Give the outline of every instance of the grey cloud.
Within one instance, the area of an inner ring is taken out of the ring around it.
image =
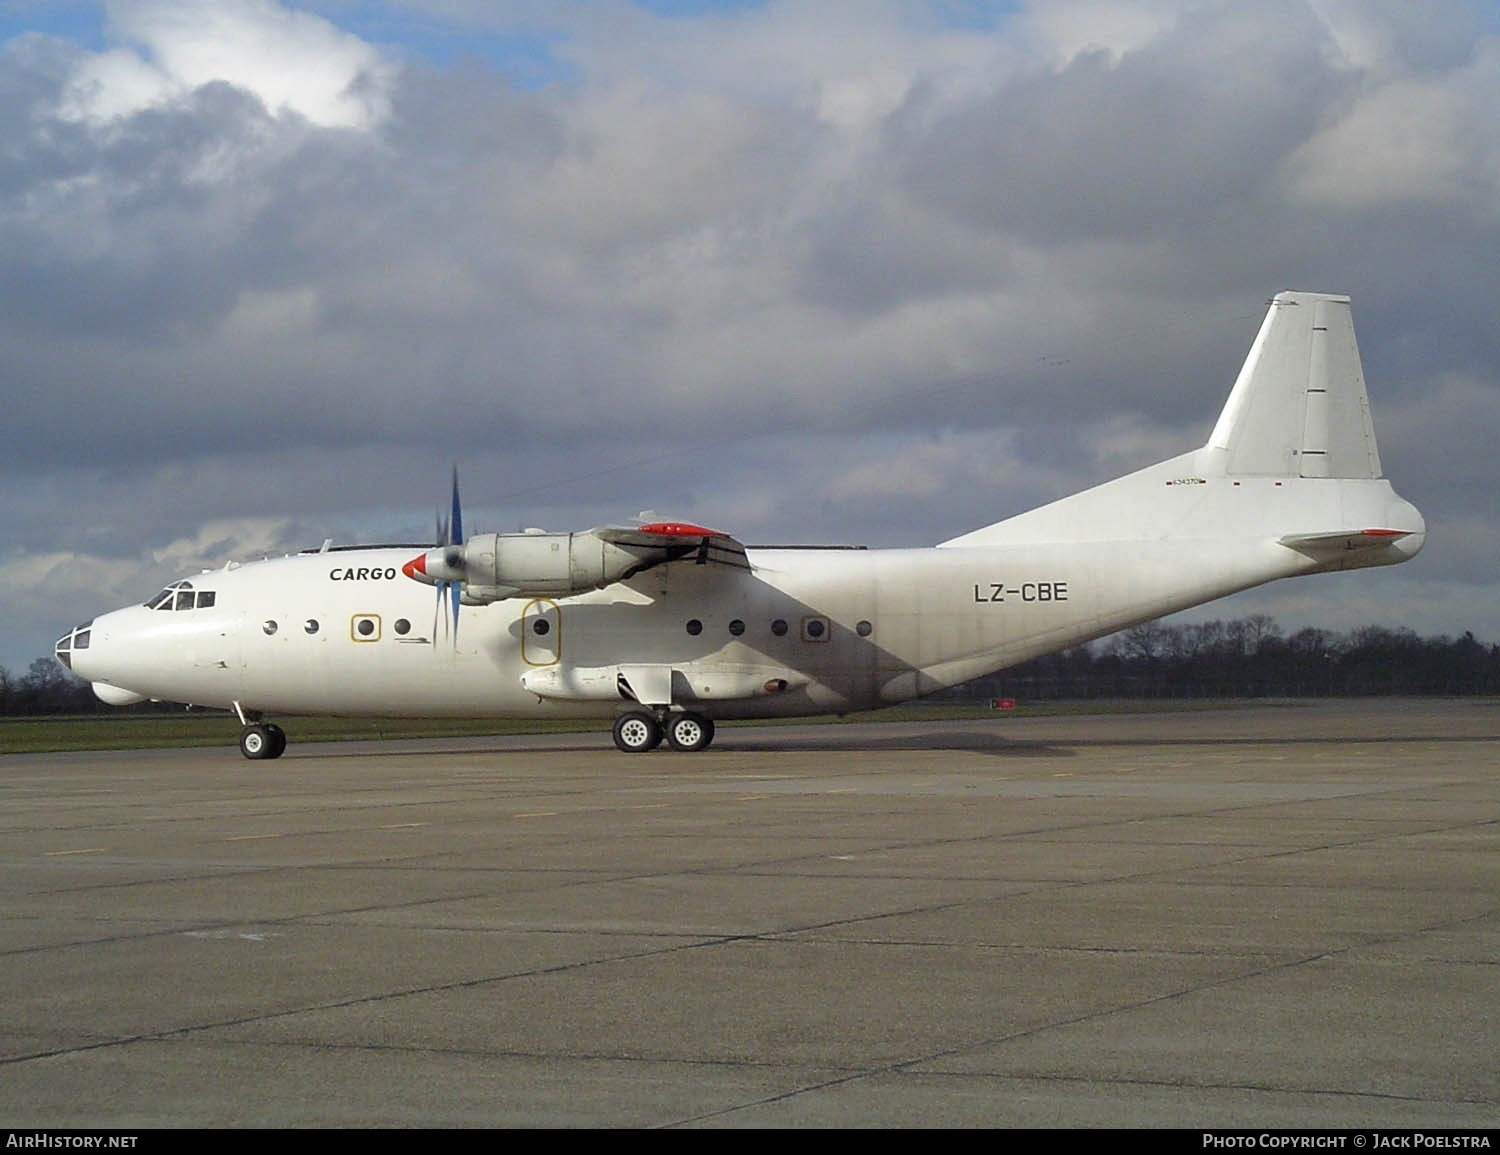
[[[275,518],[286,544],[427,534],[453,459],[480,524],[579,528],[653,507],[706,518],[751,538],[916,543],[963,531],[1203,438],[1255,332],[1264,298],[1283,287],[1351,291],[1386,464],[1397,485],[1432,515],[1500,535],[1479,439],[1500,387],[1498,226],[1478,174],[1500,171],[1500,142],[1482,129],[1499,94],[1481,34],[1360,7],[1369,65],[1312,6],[1281,0],[1275,6],[1191,5],[1158,36],[1119,56],[1086,53],[1060,63],[999,31],[955,35],[912,24],[855,28],[836,10],[769,8],[715,24],[674,26],[663,58],[650,57],[652,21],[636,14],[616,42],[569,9],[579,74],[567,84],[524,91],[474,60],[440,68],[410,60],[388,78],[386,116],[374,130],[322,127],[220,80],[102,125],[59,115],[79,48],[36,36],[0,47],[0,388],[9,410],[0,426],[0,531],[14,560],[66,547],[155,581],[147,554],[216,521]],[[1327,203],[1328,184],[1298,184],[1310,147],[1391,78],[1436,88],[1473,145],[1461,183],[1424,201]],[[908,470],[909,492],[874,501],[858,489],[873,453]],[[1434,580],[1492,582],[1493,555],[1468,549],[1433,567]],[[863,67],[879,81],[831,117],[822,90],[861,81]],[[45,639],[72,622],[45,620],[46,591],[30,590],[24,616]],[[814,23],[839,40],[827,62],[807,34]]]
[[[1337,73],[1325,57],[1326,36],[1303,4],[1225,5],[1187,11],[1163,36],[1117,59],[1103,50],[1084,53],[1059,70],[1033,68],[999,85],[984,101],[954,110],[929,127],[924,109],[914,109],[914,131],[903,166],[905,180],[923,198],[966,220],[1048,244],[1115,236],[1134,245],[1187,235],[1255,205],[1282,157],[1305,140],[1355,76]]]

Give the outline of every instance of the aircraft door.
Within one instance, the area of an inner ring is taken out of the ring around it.
[[[534,599],[524,607],[521,620],[521,651],[524,662],[531,666],[546,666],[555,664],[560,660],[562,647],[562,631],[560,607],[549,599]]]
[[[244,666],[240,637],[244,628],[243,612],[220,612],[219,616],[192,623],[194,629],[181,637],[178,643],[191,662],[195,677],[218,697],[237,697],[241,695]]]

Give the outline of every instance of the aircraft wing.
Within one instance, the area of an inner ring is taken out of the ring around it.
[[[731,536],[709,528],[685,522],[657,521],[637,526],[605,526],[592,531],[603,541],[642,553],[650,565],[688,559],[699,565],[721,565],[749,571],[750,567],[744,545]]]

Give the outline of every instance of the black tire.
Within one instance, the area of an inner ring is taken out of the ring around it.
[[[632,711],[617,718],[613,727],[613,739],[618,749],[627,753],[645,753],[657,747],[663,738],[661,727],[653,716],[641,711]]]
[[[707,748],[714,738],[714,724],[710,719],[693,713],[683,713],[674,716],[668,720],[666,727],[666,737],[673,749],[682,752],[694,752]]]
[[[244,726],[239,737],[239,748],[244,757],[251,760],[264,760],[276,757],[276,740],[270,727],[260,724]]]
[[[267,757],[271,759],[279,758],[284,753],[287,746],[287,737],[282,728],[275,724],[265,724],[265,728],[272,740],[272,748]]]

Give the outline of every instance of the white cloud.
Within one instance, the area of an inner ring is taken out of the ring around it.
[[[1080,431],[1080,440],[1087,448],[1101,478],[1118,476],[1196,448],[1202,441],[1175,429],[1149,424],[1136,415],[1111,415],[1098,424],[1091,424]]]
[[[928,498],[954,490],[956,481],[974,462],[973,447],[941,442],[923,442],[890,450],[872,446],[871,459],[854,464],[830,480],[824,490],[827,497],[837,501],[882,501],[894,499]]]
[[[697,20],[656,20],[626,6],[557,5],[548,11],[570,34],[563,50],[595,88],[639,83],[670,95],[712,90],[755,105],[773,102],[794,106],[841,135],[857,137],[876,129],[920,86],[928,96],[952,97],[988,89],[1017,56],[1002,37],[943,23],[941,8],[889,0],[784,0],[742,11],[712,12]]]
[[[1281,287],[1351,291],[1388,470],[1436,528],[1462,523],[1466,542],[1500,540],[1493,485],[1465,447],[1483,438],[1500,386],[1494,323],[1500,244],[1500,49],[1445,2],[1058,0],[980,23],[943,24],[951,4],[778,2],[667,20],[621,3],[423,4],[424,21],[461,9],[498,38],[536,25],[574,72],[560,83],[526,88],[482,64],[429,61],[398,70],[335,21],[384,6],[137,0],[114,5],[103,52],[39,36],[0,47],[0,123],[7,145],[0,195],[0,389],[11,403],[0,427],[0,540],[20,558],[55,554],[61,533],[80,560],[4,572],[0,617],[36,634],[152,591],[160,578],[282,547],[277,531],[222,528],[264,514],[302,520],[293,545],[428,532],[451,459],[491,528],[581,528],[653,506],[756,539],[916,544],[959,533],[1201,441],[1259,323],[1261,301]],[[1493,559],[1434,537],[1412,572],[1491,590]],[[63,603],[21,586],[70,581],[69,572],[92,573]],[[50,115],[67,93],[72,124]]]
[[[51,640],[69,626],[123,605],[146,601],[168,581],[222,566],[228,560],[247,561],[296,551],[297,546],[289,542],[290,522],[267,518],[218,519],[201,526],[191,535],[123,557],[59,550],[26,553],[0,561],[0,606],[5,620],[24,625],[14,636],[0,636],[0,664],[17,671],[33,658],[50,650]]]
[[[1288,162],[1289,175],[1295,194],[1332,207],[1361,207],[1384,203],[1421,202],[1438,205],[1450,200],[1469,159],[1461,127],[1462,106],[1456,94],[1426,79],[1391,83],[1360,100],[1346,117],[1308,142]]]
[[[286,541],[290,524],[285,518],[251,518],[215,519],[200,526],[192,535],[178,538],[150,552],[151,565],[184,574],[219,567],[230,561],[245,561],[295,552],[297,546]]]
[[[1493,221],[1495,200],[1500,196],[1500,122],[1492,111],[1500,105],[1500,44],[1491,38],[1480,41],[1452,67],[1441,69],[1384,68],[1365,80],[1348,108],[1288,158],[1285,169],[1293,195],[1322,206],[1364,208],[1382,205],[1420,204],[1475,213]]]
[[[1116,59],[1149,43],[1179,19],[1184,12],[1206,7],[1211,0],[1185,3],[1181,0],[1035,0],[1024,5],[1018,21],[1037,49],[1064,63],[1085,52],[1103,52]]]
[[[172,100],[218,80],[251,92],[274,114],[293,112],[322,127],[370,128],[387,115],[394,68],[372,46],[312,13],[290,10],[270,0],[114,0],[108,5],[112,35],[140,48],[118,47],[86,56],[75,69],[62,111],[75,118],[106,123]]]
[[[84,58],[75,68],[61,111],[66,119],[107,121],[169,100],[181,90],[164,72],[148,63],[132,50],[120,48],[107,50]]]
[[[242,351],[253,351],[263,348],[267,343],[303,337],[315,330],[319,314],[318,293],[312,286],[300,286],[284,290],[243,290],[233,308],[220,322],[219,331],[225,343]]]

